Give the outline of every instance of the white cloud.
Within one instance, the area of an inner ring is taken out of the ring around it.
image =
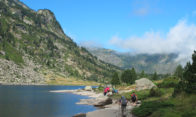
[[[134,10],[134,14],[140,16],[144,16],[148,14],[149,13],[149,9],[144,7],[145,8],[141,8]]]
[[[192,24],[187,24],[187,21],[185,20],[180,20],[175,26],[171,28],[167,34],[163,37],[164,36],[161,36],[159,32],[155,32],[151,31],[152,32],[147,32],[141,37],[131,37],[127,39],[122,39],[117,36],[111,37],[113,38],[109,41],[111,45],[117,46],[117,47],[126,49],[133,50],[137,53],[146,53],[150,54],[161,53],[178,53],[179,55],[180,56],[176,59],[179,61],[188,62],[186,61],[190,60],[193,50],[196,50],[196,25]]]
[[[132,15],[141,16],[146,16],[150,14],[159,14],[161,10],[158,6],[158,1],[154,0],[133,0],[131,8],[132,8],[132,12],[131,13]]]

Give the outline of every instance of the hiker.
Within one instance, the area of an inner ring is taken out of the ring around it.
[[[109,86],[108,88],[107,86],[104,90],[104,97],[110,90]]]
[[[125,113],[124,112],[126,111],[126,107],[128,102],[124,96],[123,95],[119,101],[120,105],[121,103],[121,109],[122,115],[123,117]]]
[[[112,93],[118,93],[118,90],[114,88],[112,88]]]
[[[131,95],[131,99],[133,104],[135,105],[137,101],[137,96],[134,91]]]

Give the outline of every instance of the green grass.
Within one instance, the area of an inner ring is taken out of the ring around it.
[[[142,105],[138,108],[134,108],[132,112],[135,113],[133,114],[139,117],[145,117],[150,115],[155,111],[159,109],[171,107],[175,106],[171,103],[162,101],[150,101],[148,102],[143,102]]]
[[[150,90],[144,90],[140,91],[134,91],[136,94],[139,100],[143,100],[149,97],[149,94]],[[120,94],[115,94],[111,96],[113,99],[120,99],[122,95],[126,97],[125,98],[128,100],[131,100],[131,95],[133,91],[132,92],[128,92]]]
[[[179,79],[175,77],[167,77],[169,78],[165,78],[162,82],[157,84],[158,87],[163,88],[171,88],[174,87],[172,88],[177,87],[175,86],[179,83]]]
[[[196,95],[194,94],[189,94],[183,93],[179,94],[175,97],[172,97],[173,88],[161,88],[163,94],[159,97],[149,97],[142,101],[142,103],[140,107],[136,108],[133,109],[132,113],[138,117],[147,117],[145,116],[152,117],[196,117]]]
[[[104,89],[104,87],[102,86],[97,87],[99,88],[94,88],[94,91],[98,93],[103,93]]]

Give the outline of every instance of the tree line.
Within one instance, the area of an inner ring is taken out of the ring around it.
[[[153,80],[157,80],[162,78],[168,75],[166,74],[167,75],[157,74],[157,72],[155,72],[152,74],[148,74],[144,72],[144,70],[140,73],[136,73],[135,69],[133,68],[131,69],[127,69],[122,72],[120,76],[117,72],[113,73],[113,75],[110,83],[113,85],[128,84],[134,84],[135,80],[139,79],[140,78],[147,78]]]
[[[196,51],[194,51],[194,53],[192,55],[192,62],[188,62],[184,68],[180,65],[178,65],[174,73],[169,75],[170,74],[161,75],[154,72],[154,74],[146,74],[143,70],[142,72],[138,74],[136,73],[134,68],[130,69],[124,70],[120,76],[116,71],[113,75],[111,80],[111,84],[114,85],[119,85],[124,83],[127,84],[132,84],[134,83],[136,79],[146,77],[144,78],[148,78],[152,80],[156,80],[164,78],[171,76],[174,78],[178,79],[179,82],[178,83],[175,87],[174,94],[176,93],[176,94],[181,92],[192,93],[196,93]]]

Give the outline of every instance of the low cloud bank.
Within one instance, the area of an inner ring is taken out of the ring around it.
[[[173,27],[172,27],[166,35],[162,36],[160,32],[156,32],[150,31],[152,32],[147,32],[141,37],[132,37],[125,39],[123,39],[117,36],[112,37],[112,38],[109,42],[110,44],[119,48],[128,49],[138,54],[143,53],[151,54],[162,53],[175,53],[179,54],[178,58],[175,60],[182,63],[183,64],[184,64],[188,61],[191,60],[191,56],[194,50],[196,50],[196,25],[194,24],[188,24],[186,20],[181,20]]]

